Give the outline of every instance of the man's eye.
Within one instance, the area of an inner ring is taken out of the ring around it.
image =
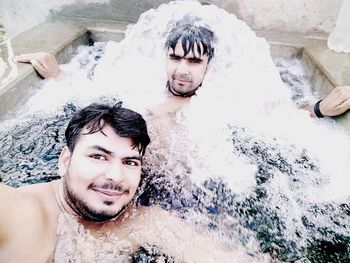
[[[89,156],[92,158],[98,160],[107,160],[103,155],[99,154],[93,154]]]
[[[124,164],[130,166],[139,166],[139,162],[130,160],[126,160],[128,161],[124,161]]]
[[[200,64],[201,60],[199,59],[189,59],[189,62],[192,63],[196,64]]]

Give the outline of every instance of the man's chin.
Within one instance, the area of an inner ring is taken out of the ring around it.
[[[103,200],[108,203],[101,204],[101,199],[100,201],[92,200],[85,200],[73,191],[67,186],[65,189],[65,200],[72,210],[81,218],[88,221],[95,222],[103,222],[115,219],[125,210],[129,203],[123,203],[120,199],[119,204],[115,204],[115,200]],[[95,196],[92,197],[95,198]]]
[[[119,217],[125,210],[128,204],[119,205],[109,201],[104,201],[102,206],[102,204],[101,203],[97,204],[80,203],[79,207],[74,207],[76,208],[76,212],[79,216],[88,221],[98,223],[102,223],[104,222],[113,220]]]
[[[192,87],[180,86],[181,85],[177,86],[175,84],[175,87],[173,89],[174,92],[181,95],[184,94],[190,93],[194,91],[194,89]]]
[[[192,83],[185,83],[189,85],[178,85],[180,84],[175,81],[171,81],[173,82],[167,82],[167,90],[175,96],[186,97],[190,97],[196,93],[197,89],[198,88],[193,88],[193,87]]]
[[[126,207],[127,206],[123,206],[120,210],[116,212],[114,211],[95,211],[97,210],[91,211],[91,210],[85,219],[90,221],[93,222],[100,223],[108,221],[114,220],[117,218],[125,211]]]

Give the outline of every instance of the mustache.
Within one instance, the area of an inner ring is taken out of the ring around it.
[[[192,77],[190,75],[186,74],[174,74],[173,77],[173,79],[176,79],[186,81],[192,81]]]
[[[112,190],[120,192],[124,192],[128,194],[129,192],[129,190],[127,188],[120,184],[116,184],[111,182],[110,183],[98,184],[93,183],[89,185],[88,189],[96,188],[106,190]]]

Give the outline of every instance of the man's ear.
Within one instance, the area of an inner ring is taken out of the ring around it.
[[[66,174],[71,157],[71,153],[70,149],[66,146],[62,149],[58,162],[58,174],[62,177]]]

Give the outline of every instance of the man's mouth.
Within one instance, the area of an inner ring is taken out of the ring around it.
[[[190,76],[182,75],[175,75],[173,78],[173,80],[183,83],[188,83],[192,82],[191,78]]]
[[[192,82],[190,80],[182,79],[175,79],[176,81],[183,82],[188,82],[186,83]]]
[[[174,82],[173,82],[175,86],[188,87],[190,84],[191,86],[191,81],[179,79],[174,79]]]
[[[125,191],[121,191],[110,189],[94,188],[92,188],[92,190],[107,196],[119,196],[125,194]]]
[[[104,184],[100,184],[102,185],[97,184],[93,184],[88,187],[92,190],[105,196],[109,196],[111,197],[115,196],[119,196],[130,193],[129,192],[129,190],[125,188],[121,185],[117,184],[118,185],[113,184],[109,184],[108,183]]]

